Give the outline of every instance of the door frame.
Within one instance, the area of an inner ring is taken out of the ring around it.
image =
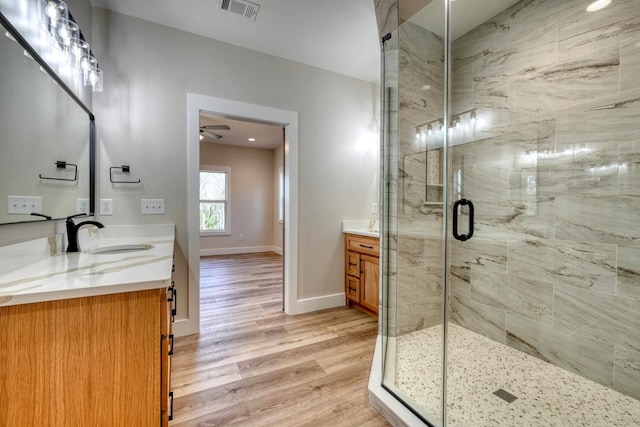
[[[199,332],[200,326],[200,244],[198,199],[200,159],[199,134],[199,115],[201,110],[217,114],[272,123],[283,127],[285,136],[284,145],[284,197],[285,201],[283,254],[284,262],[284,309],[287,314],[296,314],[297,291],[298,189],[298,113],[291,111],[192,93],[187,93],[187,165],[187,188],[188,266],[188,319],[176,324],[176,335],[185,335]]]

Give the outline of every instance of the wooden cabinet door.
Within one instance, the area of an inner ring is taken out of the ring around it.
[[[346,264],[346,274],[357,278],[360,277],[360,254],[355,252],[348,251],[346,259],[347,263]]]
[[[0,426],[40,425],[45,426],[158,426],[160,410],[160,316],[158,312],[159,291],[155,289],[135,292],[105,295],[12,306],[0,307],[0,341],[3,346],[0,359]]]
[[[361,255],[362,273],[360,280],[360,303],[365,307],[377,313],[379,304],[378,285],[379,273],[378,258],[373,257],[366,255]]]
[[[171,359],[169,353],[170,349],[173,345],[172,340],[172,323],[171,319],[172,301],[169,299],[174,297],[172,288],[168,289],[163,289],[161,293],[160,303],[161,323],[161,393],[160,397],[161,411],[161,427],[166,427],[169,425],[170,403],[169,395],[171,388]]]

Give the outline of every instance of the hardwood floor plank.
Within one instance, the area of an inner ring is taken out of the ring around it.
[[[292,316],[282,313],[282,257],[274,253],[205,257],[201,258],[201,333],[175,339],[172,375],[172,384],[175,395],[173,427],[196,426],[345,426],[388,426],[387,422],[368,404],[367,382],[378,329],[377,320],[361,311],[344,307]]]
[[[275,393],[274,386],[280,383],[295,386],[309,382],[327,376],[321,368],[315,361],[310,361],[287,368],[270,372],[264,375],[244,379],[206,390],[195,393],[176,399],[175,404],[176,416],[174,416],[174,423],[179,426],[182,421],[188,425],[196,425],[204,420],[209,420],[224,417],[237,413],[239,408],[243,408],[251,402],[271,398],[280,393],[280,389]],[[256,411],[263,408],[259,405],[255,405]]]

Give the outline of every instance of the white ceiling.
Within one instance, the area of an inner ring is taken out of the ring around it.
[[[255,21],[236,14],[218,9],[218,0],[182,0],[178,1],[122,0],[90,0],[94,6],[103,8],[243,47],[371,82],[378,82],[380,73],[380,48],[373,0],[251,0],[261,6]]]
[[[268,149],[274,149],[283,145],[283,130],[282,126],[254,122],[226,117],[207,112],[201,111],[200,116],[200,126],[207,125],[226,125],[230,127],[230,130],[217,130],[211,131],[223,137],[219,139],[211,138],[204,135],[204,139],[200,140],[202,144],[212,144],[233,145],[253,148]],[[249,141],[249,138],[254,138],[256,141]]]

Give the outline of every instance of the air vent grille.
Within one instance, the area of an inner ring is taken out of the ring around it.
[[[258,12],[260,8],[260,5],[255,3],[244,0],[218,0],[218,8],[222,10],[234,13],[255,21],[257,17]]]

